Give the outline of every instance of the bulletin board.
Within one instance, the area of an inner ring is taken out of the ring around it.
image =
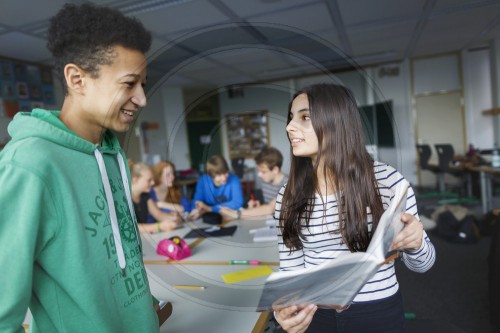
[[[55,105],[55,99],[53,81],[51,67],[25,63],[0,58],[0,117],[9,118],[13,118],[16,113],[20,111],[30,111],[34,108],[42,108],[48,105]]]
[[[269,134],[269,118],[268,111],[263,110],[261,111],[257,111],[226,115],[227,134],[229,153],[231,159],[238,158],[254,158],[265,146],[270,145]]]
[[[11,120],[18,111],[30,111],[34,108],[47,108],[47,106],[55,106],[55,101],[54,88],[51,67],[17,61],[10,59],[0,58],[0,150],[6,145],[10,138],[7,132],[7,127]]]

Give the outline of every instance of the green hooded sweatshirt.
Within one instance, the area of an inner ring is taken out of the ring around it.
[[[33,318],[30,329],[33,332],[108,332],[112,333],[137,332],[159,332],[158,321],[142,259],[140,240],[130,198],[129,171],[124,155],[115,136],[109,131],[105,131],[101,147],[86,141],[67,128],[58,118],[59,112],[36,109],[29,113],[18,113],[8,127],[11,140],[0,153],[0,300],[0,332],[23,332],[21,325],[29,305]]]

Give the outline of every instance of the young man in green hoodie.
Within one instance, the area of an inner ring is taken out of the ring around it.
[[[10,125],[9,132],[12,139],[0,154],[0,243],[2,247],[0,254],[0,296],[0,332],[23,332],[21,324],[29,306],[33,316],[31,332],[158,332],[159,325],[142,260],[140,241],[130,197],[129,172],[125,156],[116,137],[110,130],[121,132],[128,130],[139,109],[147,103],[143,87],[146,80],[146,53],[151,45],[151,35],[139,22],[111,9],[88,4],[76,5],[67,4],[52,18],[48,34],[48,46],[55,59],[55,70],[61,77],[66,93],[61,111],[34,110],[30,113],[18,113]]]

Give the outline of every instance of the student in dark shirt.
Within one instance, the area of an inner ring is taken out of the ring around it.
[[[139,162],[132,165],[131,172],[132,186],[132,190],[131,194],[138,223],[140,233],[153,233],[173,230],[181,220],[180,216],[178,212],[171,212],[167,213],[162,211],[150,196],[151,189],[154,184],[154,179],[151,167],[144,163]],[[148,223],[148,214],[154,217],[155,221]]]

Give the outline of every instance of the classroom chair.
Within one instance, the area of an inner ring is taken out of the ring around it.
[[[245,163],[244,165],[245,159],[246,158],[235,158],[231,159],[231,165],[234,173],[238,178],[242,179],[244,175],[244,171]]]
[[[419,194],[418,197],[423,198],[428,198],[439,197],[443,194],[438,185],[439,183],[439,167],[436,165],[430,165],[429,163],[432,153],[431,146],[427,144],[418,144],[416,145],[418,156],[418,161],[420,170],[424,170],[429,171],[436,176],[436,191],[427,192]]]
[[[455,152],[453,146],[450,144],[435,144],[435,148],[438,156],[438,164],[440,176],[440,189],[444,191],[446,188],[445,175],[449,174],[460,179],[459,192],[459,197],[456,197],[448,199],[443,199],[438,201],[439,204],[449,204],[472,203],[478,202],[478,199],[471,196],[471,180],[470,173],[466,170],[452,165],[455,157]],[[463,196],[463,188],[467,187],[467,196]],[[463,181],[464,177],[466,181]]]

